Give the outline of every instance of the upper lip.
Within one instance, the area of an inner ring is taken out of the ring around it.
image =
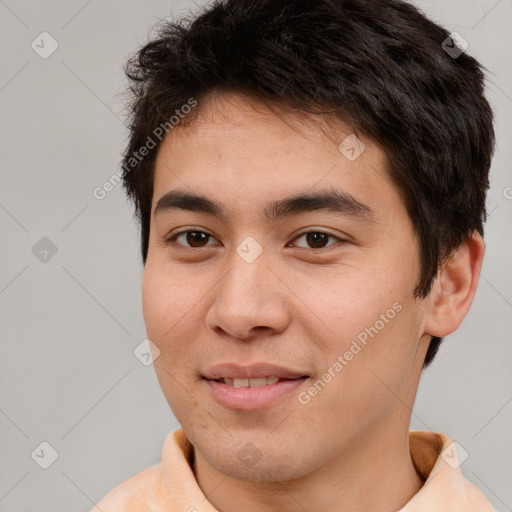
[[[308,376],[304,371],[296,370],[268,363],[260,363],[249,365],[242,365],[234,363],[222,363],[210,367],[202,374],[206,379],[213,380],[217,380],[222,378],[239,379],[261,378],[273,376],[285,379],[294,379]]]

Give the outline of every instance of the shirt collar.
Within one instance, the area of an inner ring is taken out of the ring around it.
[[[411,431],[408,436],[411,456],[414,466],[425,482],[418,492],[399,512],[429,512],[440,510],[444,512],[495,512],[495,510],[478,488],[465,479],[460,469],[460,462],[456,444],[443,434],[425,431]],[[162,465],[164,482],[175,503],[179,506],[179,510],[186,510],[206,512],[219,512],[208,500],[197,483],[192,467],[193,447],[183,431],[181,427],[169,434],[165,441],[162,452]]]

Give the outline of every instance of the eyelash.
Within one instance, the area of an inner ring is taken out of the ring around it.
[[[196,249],[194,250],[210,247],[210,246],[199,247],[197,248],[191,247],[177,243],[176,240],[181,235],[193,232],[196,233],[201,233],[213,238],[215,238],[214,236],[206,232],[200,230],[194,229],[188,229],[180,231],[169,236],[165,241],[166,244],[175,244],[188,249]],[[293,240],[296,240],[302,236],[311,233],[319,234],[323,234],[340,242],[346,241],[336,236],[329,233],[318,230],[309,230],[297,234]],[[331,247],[336,244],[331,244],[331,245],[317,249],[313,248],[309,248],[312,250],[319,251]]]

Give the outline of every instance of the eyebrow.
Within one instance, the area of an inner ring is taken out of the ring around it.
[[[278,221],[290,216],[317,211],[324,211],[349,216],[353,216],[370,223],[377,223],[374,214],[370,208],[359,201],[349,193],[334,189],[314,192],[306,192],[267,203],[263,209],[263,217],[270,221]],[[201,195],[179,190],[173,190],[162,196],[156,204],[153,216],[164,212],[168,212],[179,209],[194,212],[207,213],[226,221],[226,211],[221,203]]]

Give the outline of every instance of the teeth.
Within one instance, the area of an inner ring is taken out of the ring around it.
[[[275,384],[279,381],[279,377],[270,376],[270,377],[255,378],[247,379],[238,379],[240,378],[230,379],[229,378],[219,379],[225,384],[230,385],[236,387],[261,387],[267,385],[271,385]]]

